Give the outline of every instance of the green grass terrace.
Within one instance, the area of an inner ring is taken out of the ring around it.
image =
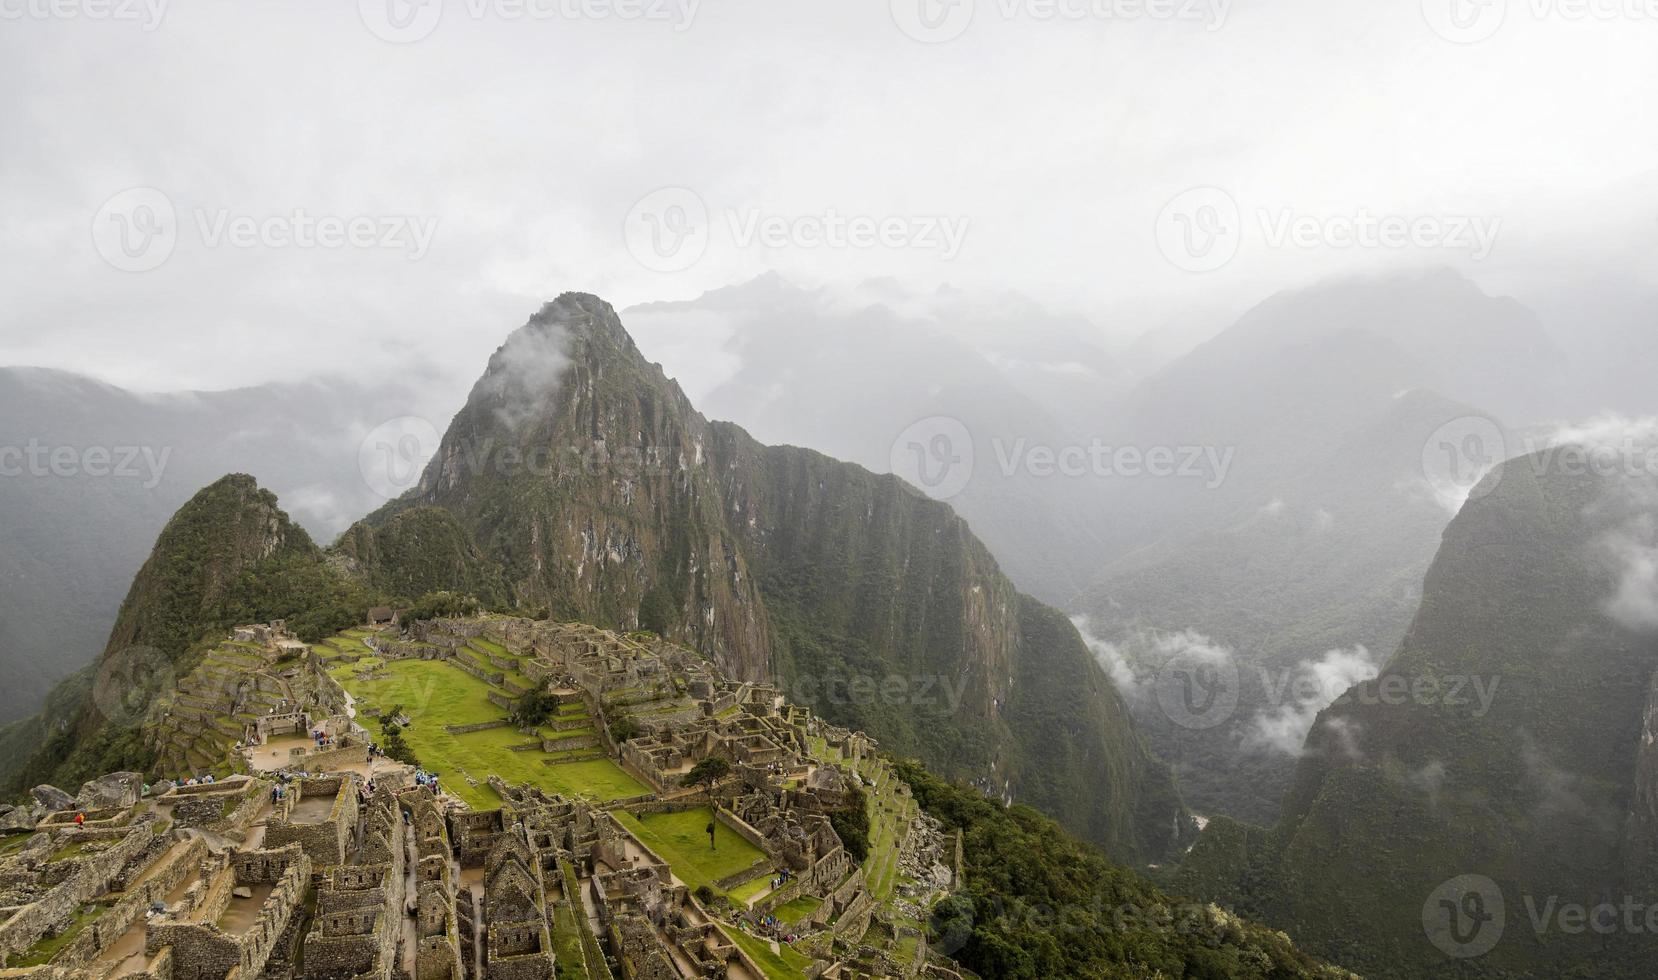
[[[400,705],[411,723],[402,734],[423,767],[438,774],[443,788],[479,810],[497,807],[501,802],[486,781],[494,774],[510,784],[529,783],[546,791],[602,803],[645,795],[650,791],[607,758],[568,761],[579,753],[544,753],[539,738],[525,735],[506,723],[507,713],[489,699],[492,686],[446,661],[365,659],[356,663],[338,663],[329,672],[357,702],[358,721],[372,732],[377,731],[375,716]],[[462,728],[499,721],[503,726],[456,735],[447,726]],[[373,672],[367,680],[359,677],[367,668]],[[583,732],[557,732],[566,738]]]
[[[710,807],[699,807],[675,813],[614,813],[623,826],[669,865],[674,875],[693,890],[706,886],[717,893],[727,894],[716,886],[716,882],[758,866],[756,876],[762,887],[770,880],[766,854],[715,818]],[[714,823],[715,833],[712,848],[706,829],[710,822]],[[735,893],[752,883],[752,879],[729,893],[734,901],[741,901]]]

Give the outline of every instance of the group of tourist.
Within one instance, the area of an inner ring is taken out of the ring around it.
[[[430,789],[434,795],[441,795],[439,788],[438,777],[437,773],[428,773],[423,769],[417,768],[415,774],[415,781],[417,786],[424,787]]]
[[[312,736],[318,750],[320,750],[332,744],[333,740],[333,736],[320,728],[312,732]]]
[[[760,934],[784,944],[792,944],[798,937],[794,932],[785,932],[786,926],[775,916],[767,914],[758,917],[753,920]]]
[[[200,776],[188,777],[184,777],[179,780],[178,785],[188,786],[209,785],[215,783],[215,778],[211,772]]]

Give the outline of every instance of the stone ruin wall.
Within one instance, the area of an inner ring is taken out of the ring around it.
[[[359,812],[355,789],[357,777],[347,774],[326,778],[302,779],[291,785],[298,789],[288,800],[280,815],[273,815],[268,824],[265,839],[266,847],[277,848],[293,844],[299,845],[311,861],[324,868],[344,863],[350,841],[358,822]],[[287,817],[306,796],[333,795],[334,804],[328,817],[317,823],[292,823]]]
[[[228,976],[232,970],[240,970],[240,976],[252,980],[263,970],[277,942],[304,903],[310,884],[312,864],[299,846],[291,845],[280,849],[237,853],[210,881],[190,913],[191,921],[151,922],[147,935],[146,954],[153,956],[167,946],[172,949],[175,975],[186,977]],[[257,923],[240,935],[226,934],[214,924],[228,906],[235,886],[273,883],[273,889],[261,907]]]
[[[121,842],[106,850],[83,856],[66,878],[32,903],[18,910],[0,926],[0,957],[7,959],[28,949],[61,923],[72,917],[79,906],[104,893],[109,882],[116,877],[128,861],[143,851],[154,838],[152,823],[144,822],[135,825]]]

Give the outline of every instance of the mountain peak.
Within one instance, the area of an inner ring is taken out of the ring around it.
[[[537,333],[559,332],[580,340],[605,343],[636,351],[637,349],[612,305],[594,294],[579,292],[566,292],[545,304],[514,336],[525,331]]]
[[[733,677],[797,686],[828,721],[868,731],[889,750],[930,760],[953,777],[979,779],[999,795],[1040,806],[1119,855],[1135,860],[1163,858],[1185,843],[1191,825],[1168,771],[1139,744],[1123,702],[1065,617],[1018,594],[986,548],[949,506],[915,492],[896,479],[814,453],[760,444],[735,425],[709,422],[659,368],[643,359],[611,305],[591,295],[567,293],[547,305],[507,339],[449,429],[418,487],[375,516],[389,530],[372,541],[376,554],[398,553],[417,537],[438,578],[479,568],[466,554],[472,543],[489,559],[488,577],[524,606],[622,631],[647,630],[707,654]],[[888,675],[954,679],[953,695],[917,694],[915,703],[839,703],[818,685]],[[1043,727],[1061,702],[1071,722],[1061,734]],[[401,530],[388,522],[423,505],[432,512]]]

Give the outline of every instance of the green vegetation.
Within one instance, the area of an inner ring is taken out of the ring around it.
[[[777,907],[772,913],[784,924],[792,926],[809,917],[817,911],[823,904],[821,899],[811,896],[802,896]]]
[[[370,586],[396,599],[400,605],[414,604],[406,615],[413,619],[472,615],[481,608],[505,609],[511,593],[499,566],[482,553],[453,515],[437,507],[411,507],[380,523],[361,522],[344,532],[334,549],[352,560],[357,570]]]
[[[65,947],[89,926],[108,911],[108,905],[88,904],[80,907],[66,926],[55,935],[41,939],[10,965],[14,967],[33,967],[47,964]]]
[[[675,876],[692,889],[707,886],[719,893],[716,882],[763,862],[767,855],[715,818],[711,808],[699,807],[674,813],[650,813],[639,815],[618,811],[617,818],[656,854],[669,863]],[[706,828],[711,823],[715,828],[714,844],[711,848]]]
[[[419,766],[419,760],[413,749],[403,737],[403,728],[394,720],[403,714],[402,705],[398,704],[392,708],[386,709],[378,716],[382,734],[381,747],[388,757],[408,765]]]
[[[154,753],[145,745],[139,727],[151,703],[222,641],[233,625],[282,619],[304,640],[317,641],[356,623],[376,597],[359,583],[334,572],[310,537],[281,511],[274,496],[246,475],[231,475],[198,492],[167,524],[129,590],[100,661],[65,681],[51,695],[41,716],[0,730],[0,788],[13,795],[41,781],[73,785],[117,769],[148,771],[155,763]],[[42,742],[40,732],[53,733]]]
[[[1651,934],[1619,927],[1603,935],[1546,925],[1540,937],[1518,907],[1525,901],[1594,904],[1609,897],[1658,895],[1658,858],[1649,832],[1630,833],[1643,779],[1640,734],[1650,715],[1658,654],[1647,635],[1626,629],[1606,614],[1607,601],[1630,581],[1602,544],[1651,523],[1651,504],[1616,480],[1521,459],[1506,464],[1488,493],[1471,498],[1444,532],[1443,546],[1424,579],[1421,605],[1411,628],[1380,677],[1353,688],[1327,709],[1310,735],[1277,827],[1269,831],[1225,820],[1212,823],[1181,867],[1174,885],[1290,931],[1305,948],[1373,978],[1549,976],[1628,980],[1650,976]],[[1422,910],[1440,885],[1458,875],[1483,875],[1506,896],[1510,923],[1493,949],[1458,961],[1428,940]]]
[[[638,615],[639,624],[642,630],[661,636],[666,635],[682,618],[681,611],[677,608],[673,596],[664,588],[657,586],[646,593],[640,604]]]
[[[103,844],[95,845],[89,841],[77,841],[59,848],[51,854],[49,860],[54,861],[61,861],[79,856],[90,851],[94,853],[104,849]]]
[[[569,762],[543,766],[537,778],[524,780],[568,797],[579,797],[601,802],[635,798],[649,794],[649,790],[608,759],[596,759],[583,762]],[[534,752],[517,754],[534,756]]]
[[[560,703],[557,696],[538,690],[532,690],[519,699],[511,717],[514,723],[521,727],[534,728],[538,727],[560,714]]]
[[[398,707],[412,722],[399,733],[423,766],[439,775],[441,787],[478,809],[501,804],[487,783],[487,776],[498,775],[510,784],[530,783],[551,792],[603,801],[644,795],[647,789],[607,759],[547,765],[550,757],[538,750],[515,752],[512,747],[524,745],[525,737],[506,722],[506,712],[489,699],[490,685],[444,661],[400,660],[378,665],[371,680],[358,679],[359,664],[341,663],[329,671],[358,701],[358,712],[378,715]],[[496,721],[504,726],[461,734],[449,733],[447,726],[465,727]]]
[[[357,680],[355,665],[341,665],[329,671],[360,703],[359,711],[366,710],[377,717],[393,707],[401,707],[413,722],[411,733],[423,728],[450,726],[468,726],[505,718],[505,712],[488,699],[491,686],[445,662],[436,660],[397,660],[378,665],[371,680]]]
[[[771,886],[771,876],[767,873],[761,873],[754,878],[731,889],[729,893],[729,898],[734,904],[746,907],[751,906],[753,901],[769,890]]]
[[[870,828],[869,802],[863,790],[855,785],[849,787],[848,808],[832,811],[828,814],[833,827],[851,857],[861,865],[868,858],[870,850],[869,832]]]
[[[682,784],[688,787],[701,785],[710,788],[730,774],[731,766],[727,760],[717,757],[710,757],[697,762],[682,779]]]
[[[475,596],[444,591],[423,594],[403,615],[410,621],[443,618],[462,618],[475,615],[483,608],[480,602]]]
[[[512,654],[502,645],[485,637],[480,636],[471,639],[469,643],[474,646],[493,656],[508,659],[519,659]]]
[[[722,925],[723,931],[746,953],[759,965],[769,980],[804,980],[806,969],[812,965],[812,960],[782,944],[778,944],[778,951],[774,952],[770,941],[755,937],[737,928]]]
[[[562,902],[554,907],[552,929],[557,977],[572,980],[588,978],[583,964],[582,937],[571,903]]]
[[[1140,978],[1157,976],[1247,980],[1348,977],[1347,973],[1320,964],[1293,947],[1286,937],[1211,906],[1174,899],[1133,873],[1112,864],[1100,851],[1067,835],[1054,821],[1025,806],[1006,808],[971,789],[947,783],[914,762],[902,762],[895,769],[925,811],[942,822],[947,831],[964,830],[967,887],[937,905],[930,926],[931,942],[979,975],[1014,980],[1044,980],[1055,977]]]

